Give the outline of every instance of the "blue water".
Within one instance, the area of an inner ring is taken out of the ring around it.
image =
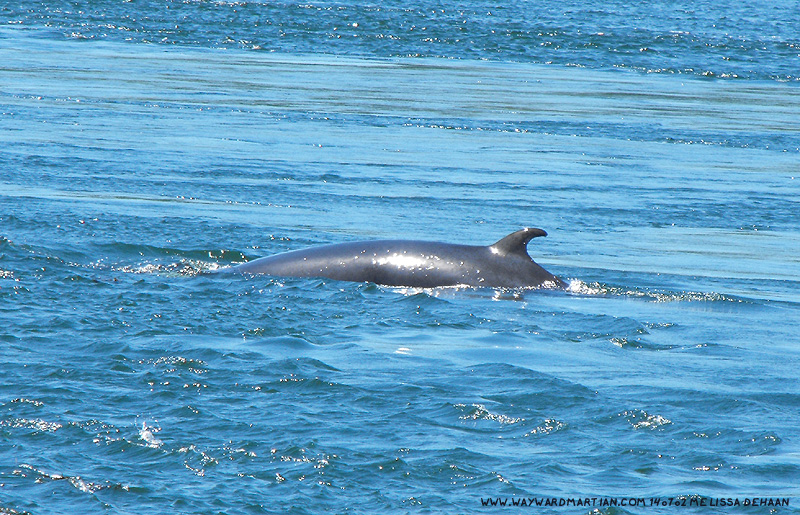
[[[533,508],[539,513],[714,513],[715,508],[650,507],[651,497],[686,501],[790,497],[790,507],[717,508],[721,512],[800,513],[800,256],[800,10],[795,3],[579,3],[305,4],[202,2],[75,2],[57,7],[30,2],[0,4],[0,513],[465,513],[504,510],[482,506],[482,499],[646,498],[647,506]],[[418,290],[324,280],[204,276],[200,272],[314,244],[397,237],[486,245],[526,225],[549,232],[528,246],[535,260],[570,283],[567,291],[449,288]]]

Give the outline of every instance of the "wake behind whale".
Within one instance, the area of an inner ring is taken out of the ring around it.
[[[548,235],[543,229],[525,228],[510,234],[489,246],[477,246],[413,240],[380,240],[342,243],[309,248],[265,257],[216,271],[216,273],[259,274],[282,277],[316,277],[358,282],[370,282],[382,285],[426,288],[461,285],[479,287],[510,288],[526,287],[533,288],[566,288],[566,283],[537,264],[527,253],[527,244],[532,238]]]

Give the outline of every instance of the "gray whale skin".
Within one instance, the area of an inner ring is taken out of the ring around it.
[[[527,253],[527,244],[533,238],[547,235],[543,229],[525,228],[510,234],[489,246],[476,246],[412,240],[383,240],[342,243],[309,248],[261,258],[217,271],[218,273],[259,274],[282,277],[315,277],[358,282],[370,282],[382,285],[426,288],[461,285],[479,287],[510,288],[526,287],[533,288],[566,288],[566,283],[534,262]]]

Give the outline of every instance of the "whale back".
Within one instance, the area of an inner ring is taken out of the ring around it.
[[[460,285],[511,288],[518,287],[564,287],[564,283],[534,262],[528,254],[527,245],[533,238],[547,235],[542,229],[526,228],[510,234],[491,245],[479,246],[412,240],[382,240],[341,243],[298,250],[261,258],[227,269],[232,273],[261,274],[283,277],[319,277],[345,281],[366,282],[392,286],[431,287]]]

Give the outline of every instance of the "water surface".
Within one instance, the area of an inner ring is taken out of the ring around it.
[[[791,5],[761,8],[755,14],[772,20],[767,59],[754,59],[744,43],[717,70],[716,47],[666,44],[667,57],[652,65],[637,52],[615,53],[602,46],[579,48],[594,19],[626,20],[626,11],[554,9],[519,19],[519,41],[470,26],[475,45],[456,44],[450,22],[489,20],[469,5],[461,15],[365,6],[167,3],[149,6],[107,5],[63,10],[31,5],[0,7],[10,26],[0,30],[0,406],[0,511],[40,513],[173,513],[472,512],[481,510],[481,498],[576,497],[798,497],[798,295],[800,107],[794,75],[796,28],[779,19]],[[524,226],[542,227],[550,233],[528,247],[535,260],[571,283],[568,291],[417,290],[324,280],[198,276],[198,272],[305,246],[373,238],[407,238],[487,245]],[[737,31],[708,28],[710,6],[676,15],[681,25],[707,27],[693,38],[723,41],[756,34],[742,9],[732,9],[726,23]],[[269,8],[292,12],[276,37],[253,27]],[[557,26],[558,49],[546,59],[536,45],[539,23]],[[417,16],[442,33],[429,53],[409,26]],[[184,11],[188,28],[169,33],[165,8]],[[638,48],[640,31],[620,26],[613,36]],[[642,22],[653,41],[668,29],[650,14]],[[351,43],[328,35],[350,15]],[[215,19],[235,11],[227,43]],[[641,508],[602,508],[601,513],[639,513]],[[492,12],[511,25],[511,10]],[[392,44],[377,34],[398,34]]]

